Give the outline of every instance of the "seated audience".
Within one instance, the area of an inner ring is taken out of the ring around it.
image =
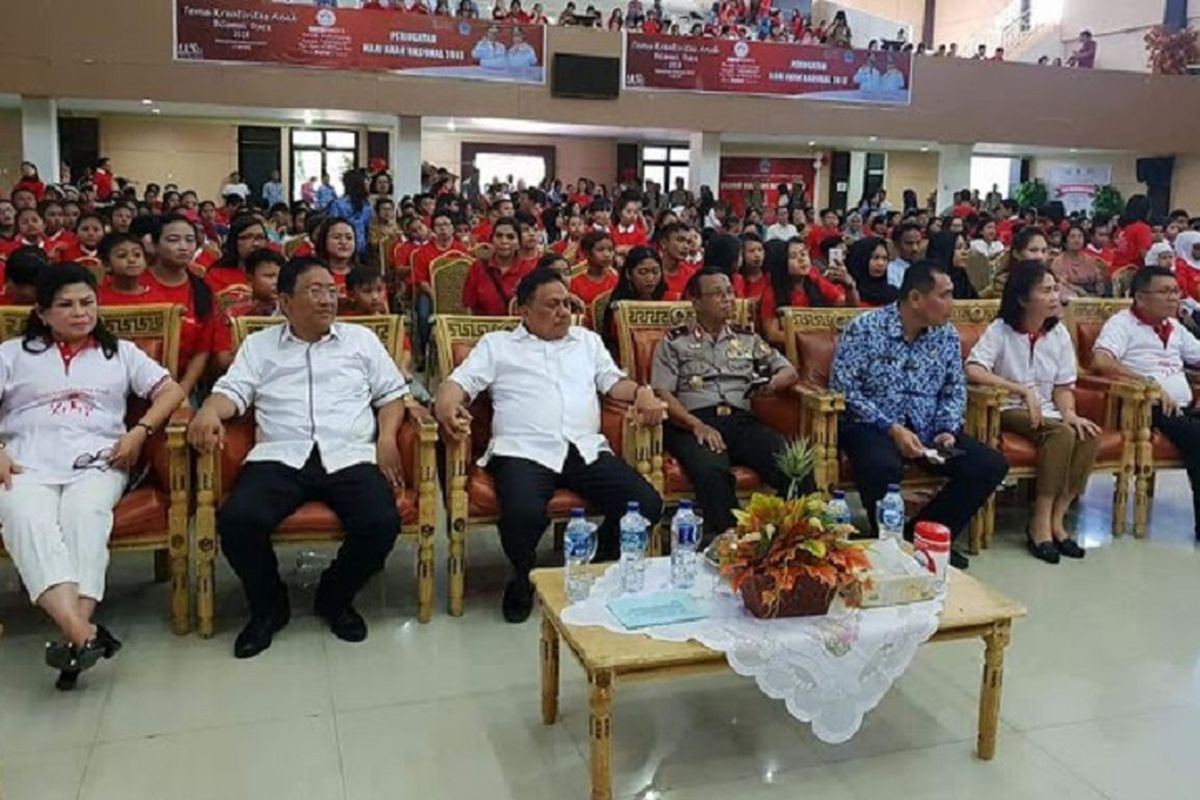
[[[261,248],[249,254],[245,260],[247,276],[250,290],[249,296],[227,310],[228,316],[282,316],[279,307],[277,286],[280,273],[287,260],[276,251],[266,248]]]
[[[765,251],[763,240],[754,233],[746,233],[741,238],[741,264],[739,272],[733,276],[733,285],[736,297],[761,301],[763,295],[769,288],[769,277],[765,270]]]
[[[920,259],[924,244],[921,227],[913,221],[894,228],[892,232],[892,239],[896,248],[896,257],[888,264],[888,282],[893,286],[899,289],[903,282],[904,275],[910,266]]]
[[[868,237],[859,240],[850,246],[847,256],[847,268],[856,285],[859,295],[859,304],[864,307],[878,307],[888,305],[895,302],[899,296],[898,289],[888,282],[889,252],[885,238]]]
[[[439,386],[434,412],[446,435],[455,441],[471,435],[470,402],[487,390],[492,404],[492,438],[481,461],[494,478],[500,507],[499,530],[503,549],[513,566],[513,575],[504,592],[502,607],[505,620],[515,623],[527,620],[533,606],[533,588],[528,574],[536,564],[535,549],[548,524],[547,505],[556,488],[566,488],[581,494],[605,520],[598,533],[600,560],[613,560],[618,554],[617,524],[629,501],[638,501],[644,517],[658,521],[662,511],[661,499],[650,484],[611,452],[600,428],[600,394],[634,404],[634,411],[646,425],[661,422],[665,406],[650,389],[624,377],[595,333],[572,325],[566,285],[556,271],[538,270],[523,278],[517,288],[517,307],[523,322],[514,330],[489,333],[482,337],[462,364]]]
[[[763,293],[760,314],[766,337],[773,345],[782,346],[784,342],[783,329],[777,315],[777,309],[784,306],[820,307],[827,306],[857,306],[859,298],[854,280],[842,263],[835,264],[823,274],[811,263],[807,246],[799,238],[786,243],[773,240],[766,245],[765,267],[770,279],[770,287]]]
[[[978,299],[978,295],[970,280],[967,270],[971,249],[963,232],[944,231],[933,235],[929,240],[926,250],[926,258],[943,267],[951,277],[954,284],[954,300],[969,300]]]
[[[620,270],[620,277],[610,296],[609,303],[605,311],[605,317],[599,331],[611,353],[617,353],[615,312],[620,302],[625,300],[644,301],[663,301],[667,290],[660,258],[652,248],[645,247],[631,249],[627,254]]]
[[[3,272],[4,279],[3,293],[0,297],[0,305],[15,306],[34,306],[39,276],[51,266],[46,255],[40,248],[24,245],[13,252],[6,263]]]
[[[95,277],[83,267],[70,263],[41,270],[36,289],[36,312],[30,316],[22,336],[0,344],[0,477],[0,534],[32,602],[53,620],[63,640],[46,645],[45,661],[60,673],[56,686],[63,690],[73,689],[81,672],[116,654],[122,644],[92,617],[103,598],[113,512],[149,436],[161,428],[185,398],[181,389],[160,366],[129,341],[118,341],[99,319]],[[126,397],[131,394],[150,400],[149,408],[126,430]]]
[[[734,313],[734,292],[727,275],[709,265],[690,279],[687,294],[697,315],[694,323],[675,328],[658,344],[654,355],[651,386],[667,404],[668,422],[664,430],[664,448],[678,460],[692,482],[709,538],[735,526],[732,510],[738,507],[732,465],[748,466],[760,475],[765,484],[783,495],[790,481],[779,469],[775,458],[788,446],[784,436],[755,419],[749,400],[756,389],[766,394],[782,390],[795,383],[799,376],[785,358],[750,329],[738,330],[729,325]]]
[[[919,262],[906,270],[898,302],[855,318],[840,336],[831,372],[830,389],[845,395],[846,409],[839,435],[839,444],[851,462],[856,485],[872,525],[875,529],[875,508],[890,483],[900,483],[905,462],[918,464],[925,470],[947,478],[948,482],[909,524],[909,532],[916,521],[931,520],[946,526],[958,537],[1008,473],[1004,457],[962,432],[966,400],[966,387],[957,331],[949,322],[953,301],[953,283],[945,268],[930,262]],[[943,464],[929,460],[927,450],[939,449],[947,454]],[[954,550],[951,559],[955,566],[966,567],[967,558]]]
[[[257,440],[237,481],[217,516],[221,547],[243,586],[251,618],[235,640],[234,653],[237,658],[251,658],[271,646],[273,636],[290,620],[290,604],[270,538],[279,524],[305,502],[318,500],[334,510],[346,534],[335,559],[320,577],[313,609],[339,639],[355,643],[367,638],[367,624],[351,604],[359,591],[383,565],[401,527],[394,491],[403,481],[397,435],[405,413],[406,381],[375,334],[360,326],[335,322],[339,291],[330,268],[317,258],[289,260],[278,279],[279,300],[289,323],[252,334],[242,343],[228,372],[218,382],[188,428],[189,443],[206,454],[222,446],[224,422],[254,407]]]
[[[470,313],[481,316],[506,316],[509,312],[509,307],[521,279],[532,270],[533,265],[518,259],[518,233],[516,221],[510,217],[502,217],[493,224],[490,231],[491,254],[489,258],[476,260],[468,272],[463,288],[463,304]]]
[[[1067,529],[1064,517],[1085,486],[1097,453],[1099,425],[1076,414],[1073,388],[1078,373],[1073,341],[1058,316],[1061,309],[1058,284],[1053,273],[1041,262],[1017,263],[1005,287],[998,317],[977,341],[967,361],[966,376],[971,383],[999,388],[1008,392],[1001,404],[1001,428],[1035,442],[1038,452],[1036,497],[1026,530],[1028,548],[1035,557],[1054,565],[1060,557],[1083,558],[1084,552]]]
[[[1108,272],[1104,264],[1086,249],[1086,233],[1080,225],[1072,223],[1067,229],[1064,239],[1064,250],[1050,262],[1050,269],[1059,282],[1060,294],[1065,301],[1073,297],[1105,297],[1111,294]]]
[[[614,266],[615,256],[613,240],[608,233],[592,231],[584,235],[581,246],[587,260],[587,269],[569,280],[569,292],[580,300],[584,305],[586,313],[590,313],[591,304],[601,295],[612,290],[620,278]]]
[[[387,293],[387,288],[381,273],[377,267],[360,265],[352,270],[346,281],[347,297],[341,314],[350,316],[381,315],[389,313]]]

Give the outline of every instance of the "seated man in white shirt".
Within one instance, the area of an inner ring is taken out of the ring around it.
[[[902,285],[904,276],[910,266],[921,258],[921,252],[923,240],[923,233],[921,227],[915,223],[910,222],[897,226],[892,235],[898,257],[890,262],[887,269],[887,282],[894,287],[898,288]]]
[[[401,527],[393,491],[403,480],[397,434],[405,414],[404,398],[410,391],[393,360],[374,333],[361,326],[335,322],[339,291],[328,266],[317,258],[294,258],[283,267],[278,278],[279,300],[289,323],[249,335],[189,427],[189,442],[206,453],[222,446],[223,422],[254,408],[258,439],[234,488],[218,513],[217,528],[226,557],[243,584],[252,617],[235,642],[235,657],[250,658],[270,646],[273,637],[290,619],[290,605],[269,537],[280,523],[306,501],[319,501],[333,509],[346,535],[334,561],[320,578],[313,608],[339,639],[356,642],[367,638],[366,623],[350,604],[360,588],[383,566]]]
[[[597,333],[572,325],[567,289],[559,272],[541,268],[522,279],[515,294],[523,323],[513,331],[494,332],[483,336],[463,363],[439,386],[434,413],[449,437],[457,440],[470,435],[471,417],[467,404],[487,389],[493,405],[492,439],[481,461],[493,475],[501,509],[499,524],[502,545],[515,570],[501,605],[506,621],[524,622],[532,608],[533,593],[528,573],[534,568],[536,547],[549,522],[546,508],[555,490],[563,487],[582,495],[605,520],[598,532],[598,560],[614,559],[618,553],[618,522],[630,500],[639,502],[641,515],[656,523],[662,514],[661,498],[645,479],[612,453],[600,429],[600,394],[632,404],[642,424],[658,424],[665,414],[665,406],[648,386],[640,386],[619,371]]]
[[[1113,377],[1152,381],[1161,389],[1161,403],[1152,410],[1152,425],[1174,444],[1184,461],[1192,488],[1197,538],[1200,539],[1200,443],[1200,414],[1183,366],[1200,366],[1200,342],[1178,321],[1181,299],[1176,277],[1170,269],[1150,265],[1137,271],[1131,282],[1132,308],[1113,315],[1105,324],[1094,346],[1093,366],[1099,372]]]

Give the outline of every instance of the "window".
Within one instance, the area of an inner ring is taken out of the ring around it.
[[[690,149],[685,146],[647,145],[641,147],[641,157],[642,177],[658,184],[666,191],[673,189],[677,178],[681,178],[687,189],[690,158]]]
[[[301,199],[301,187],[311,176],[320,179],[321,174],[329,174],[330,184],[339,196],[343,194],[342,176],[345,171],[355,168],[358,162],[358,132],[352,131],[303,128],[290,130],[293,200]]]
[[[545,159],[541,156],[516,154],[499,152],[477,152],[473,163],[479,174],[480,186],[487,187],[497,183],[507,183],[512,190],[519,185],[533,187],[541,185],[546,177],[547,168]]]

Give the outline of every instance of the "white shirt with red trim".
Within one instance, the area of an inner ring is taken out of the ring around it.
[[[24,478],[38,483],[53,484],[71,483],[102,467],[120,437],[126,433],[125,420],[128,394],[149,398],[170,374],[130,341],[119,341],[117,351],[109,360],[97,343],[90,343],[73,354],[57,344],[38,352],[28,352],[19,338],[0,343],[0,436],[11,459],[22,468]]]
[[[1181,407],[1188,407],[1194,398],[1184,370],[1184,364],[1200,364],[1200,342],[1178,322],[1169,319],[1164,321],[1165,342],[1158,330],[1140,319],[1130,310],[1122,310],[1108,319],[1094,345],[1094,349],[1107,351],[1125,367],[1146,378],[1153,379]]]
[[[973,348],[967,360],[967,364],[977,364],[1002,378],[1036,390],[1041,400],[1042,415],[1049,419],[1062,419],[1062,414],[1053,401],[1053,389],[1073,386],[1078,378],[1074,346],[1065,326],[1060,323],[1047,332],[1032,338],[1026,333],[1014,329],[1005,321],[998,319],[990,324]],[[1024,404],[1019,398],[1009,395],[1001,401],[1001,410],[1023,408]]]

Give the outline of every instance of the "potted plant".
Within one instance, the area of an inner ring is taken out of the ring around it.
[[[721,573],[741,595],[745,606],[756,618],[768,618],[823,615],[827,612],[835,594],[853,584],[858,573],[870,569],[865,543],[851,541],[850,536],[856,532],[853,526],[837,523],[830,514],[825,496],[819,493],[796,497],[793,492],[786,498],[765,494],[754,494],[745,510],[735,511],[736,533],[720,542],[718,557]],[[805,472],[785,472],[792,481],[793,491],[812,469],[811,449],[806,442],[796,442],[780,456],[780,467],[790,464]]]
[[[1013,196],[1021,209],[1041,209],[1047,204],[1049,197],[1049,192],[1046,184],[1039,178],[1019,184],[1014,191]]]
[[[1119,216],[1124,210],[1125,202],[1120,192],[1113,185],[1107,185],[1100,188],[1094,197],[1092,209],[1095,216],[1105,215],[1111,218]]]

